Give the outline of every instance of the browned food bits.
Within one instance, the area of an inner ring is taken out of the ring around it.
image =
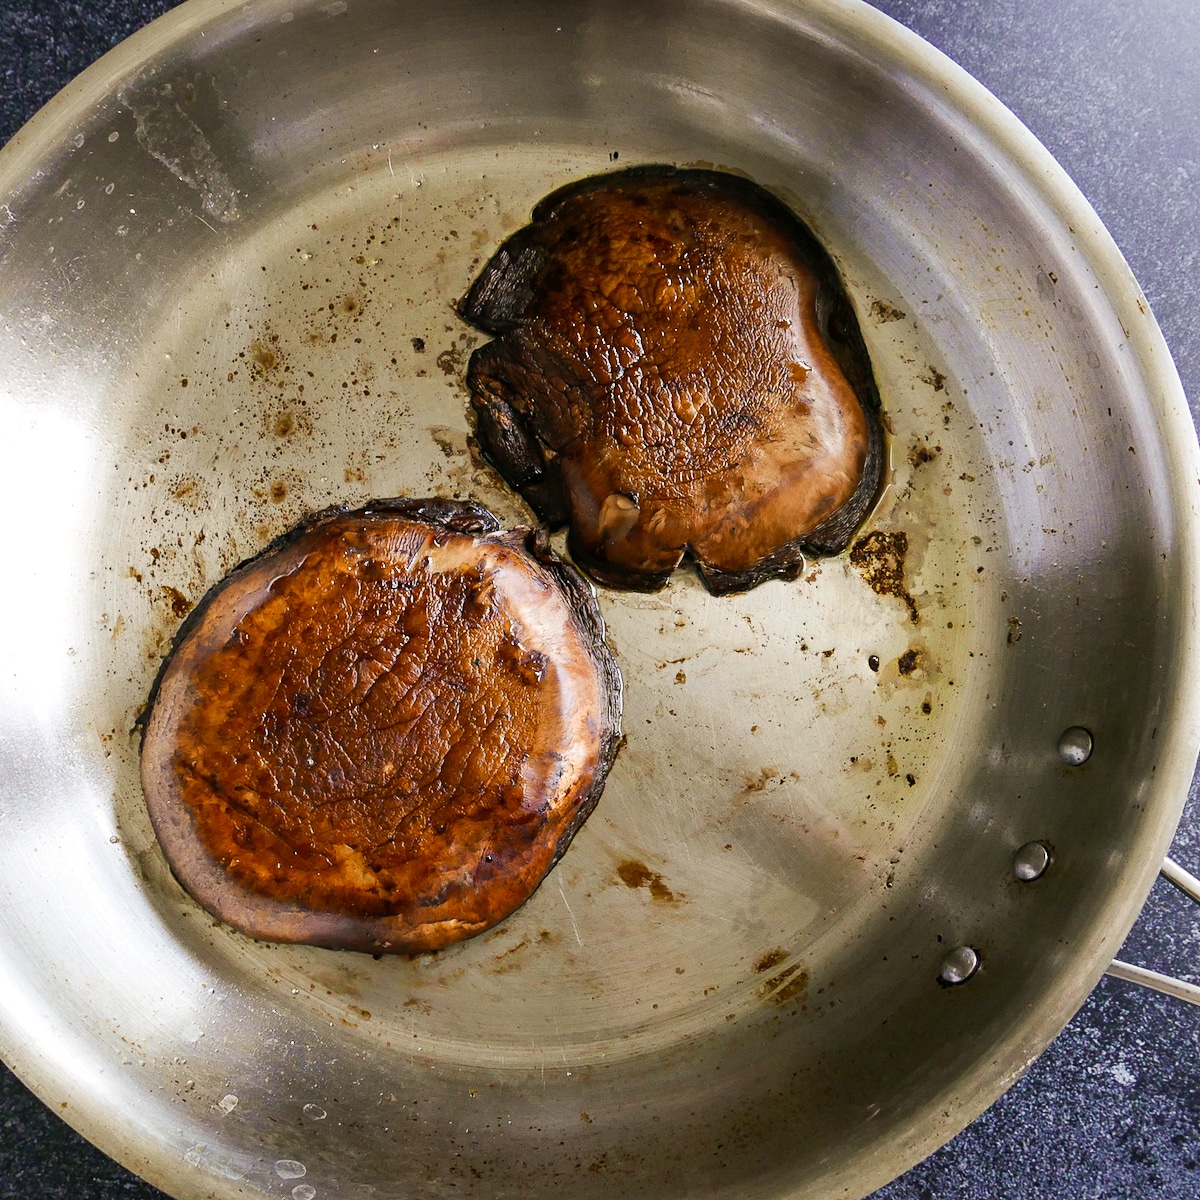
[[[503,533],[492,516],[474,504],[434,500],[378,502],[363,510],[320,513],[211,590],[183,627],[148,706],[142,753],[142,782],[155,830],[180,883],[215,916],[256,938],[376,952],[430,951],[481,932],[524,903],[559,857],[598,800],[619,739],[620,680],[590,588],[526,529]]]
[[[583,180],[555,192],[535,208],[532,223],[509,238],[485,267],[461,306],[463,317],[496,337],[471,357],[468,377],[481,445],[500,471],[550,526],[569,524],[571,554],[590,574],[611,585],[644,590],[659,589],[686,555],[714,593],[741,590],[802,568],[805,554],[843,550],[877,494],[883,461],[878,392],[858,323],[832,261],[805,225],[778,200],[746,179],[718,172],[650,166]]]

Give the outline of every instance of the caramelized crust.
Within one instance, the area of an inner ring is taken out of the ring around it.
[[[552,194],[535,209],[532,223],[508,239],[488,263],[461,306],[464,318],[497,337],[473,354],[468,375],[480,442],[501,473],[551,526],[569,523],[572,555],[605,583],[645,590],[661,587],[686,554],[692,557],[710,591],[740,590],[803,565],[804,554],[842,550],[876,495],[882,464],[878,394],[859,327],[830,258],[796,216],[757,185],[726,173],[654,166],[586,179]]]
[[[598,800],[616,746],[620,683],[589,588],[543,546],[527,551],[528,530],[498,534],[495,519],[475,505],[411,500],[319,515],[214,588],[182,631],[151,698],[142,751],[143,785],[155,829],[180,882],[214,915],[257,938],[374,951],[429,951],[480,932],[505,917],[533,892]]]

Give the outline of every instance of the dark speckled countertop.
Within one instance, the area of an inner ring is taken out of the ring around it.
[[[1200,389],[1200,34],[1200,2],[1193,0],[877,0],[877,7],[920,34],[965,67],[1013,109],[1059,160],[1097,209],[1151,301],[1196,412]],[[982,1117],[941,1151],[875,1195],[875,1200],[1009,1200],[1016,1197],[1094,1200],[1200,1197],[1200,1010],[1107,978],[1028,1074]],[[0,144],[35,110],[103,51],[172,5],[166,0],[143,2],[42,0],[36,7],[0,3]],[[162,1196],[87,1144],[0,1067],[0,1197],[4,1200],[146,1200]],[[1159,881],[1121,956],[1200,982],[1200,915],[1178,892]],[[1172,853],[1184,866],[1200,873],[1200,803],[1195,783]]]

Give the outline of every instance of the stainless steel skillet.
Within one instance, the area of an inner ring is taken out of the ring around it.
[[[38,523],[12,535],[33,580],[13,605],[5,815],[4,1055],[103,1146],[180,1196],[312,1189],[327,1195],[550,1192],[772,1194],[867,1190],[967,1121],[1042,1046],[1087,992],[1139,905],[1176,817],[1196,748],[1190,703],[1193,437],[1161,342],[1113,248],[1075,192],[1004,112],[929,50],[859,7],[524,8],[456,11],[357,5],[183,9],[82,80],[0,162],[10,200],[2,273],[10,483]],[[588,832],[520,920],[455,957],[381,964],[253,946],[214,928],[172,888],[142,817],[128,724],[181,607],[231,563],[311,506],[391,490],[463,490],[518,516],[469,458],[456,371],[466,344],[448,307],[494,242],[554,183],[601,166],[617,160],[718,161],[780,189],[823,232],[858,296],[894,422],[895,480],[874,525],[907,532],[918,623],[838,561],[804,585],[773,585],[739,601],[711,601],[685,582],[654,601],[604,598],[629,683],[629,750]],[[1011,878],[1012,850],[1037,838],[1054,848],[1051,870],[1028,888]],[[959,944],[977,948],[983,966],[963,987],[937,986],[943,955]],[[1081,769],[1056,757],[1061,731],[1088,725],[1097,748]],[[107,1119],[137,1101],[141,1127]]]

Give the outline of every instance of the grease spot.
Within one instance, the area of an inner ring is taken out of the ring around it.
[[[437,366],[448,376],[455,376],[464,368],[466,360],[462,349],[456,345],[454,345],[438,354],[436,360]]]
[[[924,374],[919,377],[922,381],[930,385],[934,391],[945,391],[947,376],[943,373],[931,365],[928,365]]]
[[[880,325],[904,319],[907,315],[904,311],[880,299],[876,299],[871,302],[869,312],[871,317]]]
[[[921,442],[917,442],[911,448],[908,457],[909,463],[915,468],[935,460],[942,452],[941,445],[930,447]]]
[[[762,956],[754,965],[754,971],[760,974],[765,972],[785,961],[788,953],[782,948],[775,948]]]
[[[188,614],[192,607],[192,602],[177,588],[167,585],[162,585],[161,589],[175,617],[182,618]]]
[[[617,866],[617,873],[622,882],[631,889],[646,888],[650,892],[652,899],[668,903],[674,903],[678,898],[665,884],[661,875],[657,872],[652,871],[644,864],[635,860],[625,860]]]
[[[255,340],[250,347],[250,356],[254,363],[265,372],[273,369],[278,361],[276,353],[261,341]]]
[[[431,436],[444,456],[450,458],[466,455],[468,451],[468,439],[466,433],[448,426],[436,425],[430,427]]]
[[[756,774],[746,774],[742,792],[745,796],[764,792],[771,784],[784,785],[789,778],[794,781],[799,781],[800,777],[794,770],[786,775],[775,767],[765,767]]]
[[[771,1004],[781,1007],[798,1001],[802,1003],[806,996],[810,974],[798,964],[793,964],[764,981],[757,990],[760,998]]]

